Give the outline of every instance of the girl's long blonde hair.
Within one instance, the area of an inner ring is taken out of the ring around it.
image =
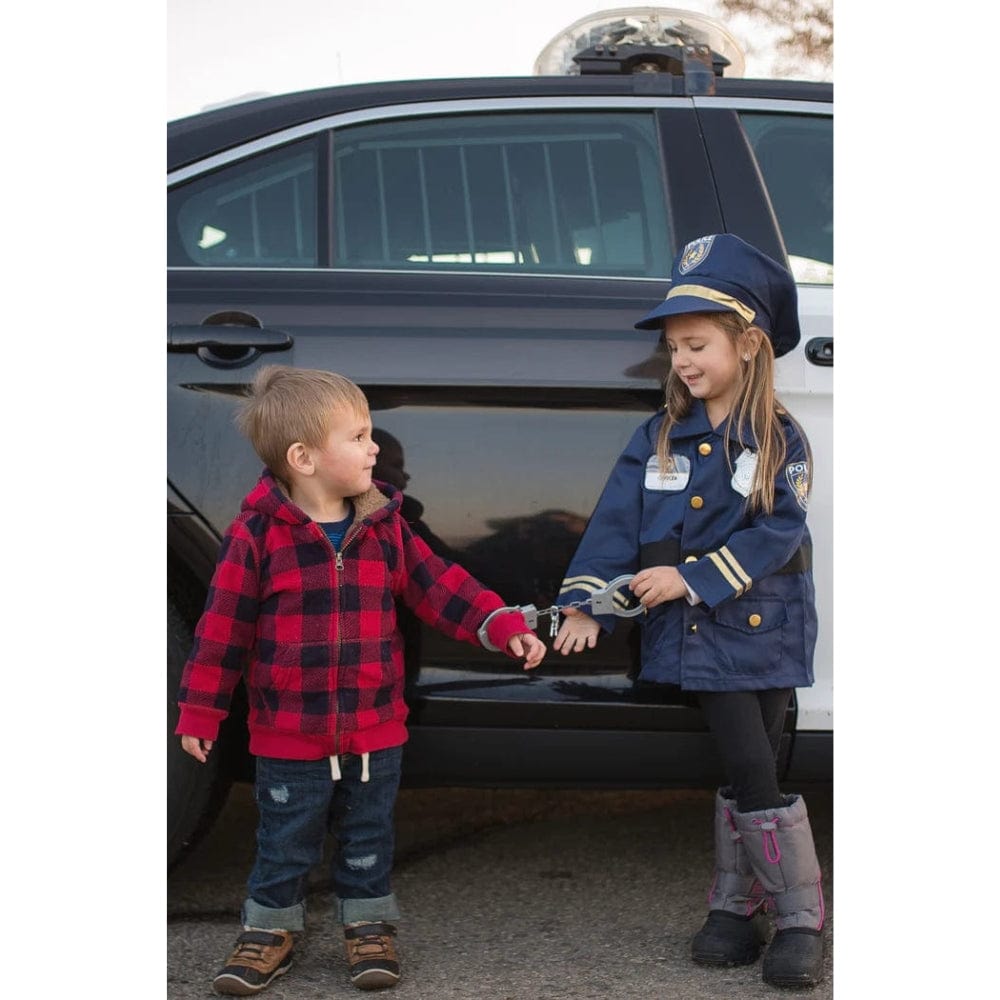
[[[812,460],[808,440],[797,423],[776,397],[774,390],[774,354],[770,338],[759,328],[755,328],[759,333],[759,349],[750,352],[750,360],[741,364],[733,405],[726,421],[724,433],[727,463],[732,472],[729,444],[736,428],[746,429],[753,441],[758,458],[747,503],[749,512],[771,514],[774,508],[776,479],[786,459],[787,449],[781,418],[791,421],[801,435],[811,470]],[[657,452],[661,472],[670,468],[670,429],[690,413],[693,398],[671,365],[664,380],[665,416],[658,435]],[[751,324],[736,313],[726,311],[700,314],[714,323],[728,335],[741,356]]]

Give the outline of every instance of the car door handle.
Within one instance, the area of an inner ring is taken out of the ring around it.
[[[813,364],[826,367],[833,366],[833,337],[822,337],[810,339],[805,346],[805,353],[808,360]]]
[[[201,349],[254,349],[258,352],[288,350],[293,344],[293,338],[287,333],[274,329],[245,326],[187,325],[169,324],[168,329],[168,351],[181,352],[195,352]]]

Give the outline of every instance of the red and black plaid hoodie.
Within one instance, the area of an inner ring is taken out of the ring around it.
[[[338,554],[321,528],[290,500],[266,470],[223,537],[218,561],[180,685],[178,734],[214,740],[229,708],[231,695],[241,675],[245,676],[249,707],[250,750],[254,755],[306,760],[348,753],[364,754],[406,742],[403,643],[396,621],[394,598],[401,598],[421,620],[450,637],[480,645],[476,632],[488,614],[505,603],[459,566],[436,556],[399,515],[401,494],[380,483],[354,499],[355,517]],[[512,635],[529,631],[522,615],[518,612],[495,617],[487,630],[491,644],[505,650]]]

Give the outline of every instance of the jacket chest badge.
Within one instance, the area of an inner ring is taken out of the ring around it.
[[[742,496],[748,497],[751,489],[758,459],[757,452],[745,448],[737,458],[735,469],[731,481],[732,488]]]
[[[690,477],[691,464],[689,459],[682,455],[673,455],[669,457],[667,470],[660,472],[658,455],[654,454],[647,460],[644,485],[646,489],[657,491],[681,491],[687,487]]]

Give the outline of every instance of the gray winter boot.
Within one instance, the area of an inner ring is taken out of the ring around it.
[[[765,899],[765,892],[749,861],[733,819],[737,807],[730,788],[717,790],[714,822],[716,870],[708,901],[709,913],[705,923],[692,940],[691,952],[693,960],[703,964],[725,966],[752,964],[759,956],[765,937],[760,912]]]
[[[751,865],[775,904],[777,931],[768,948],[762,968],[763,979],[774,986],[814,986],[823,976],[824,944],[822,933],[824,910],[820,870],[804,800],[798,795],[785,796],[785,807],[745,813],[734,812],[733,817]]]

